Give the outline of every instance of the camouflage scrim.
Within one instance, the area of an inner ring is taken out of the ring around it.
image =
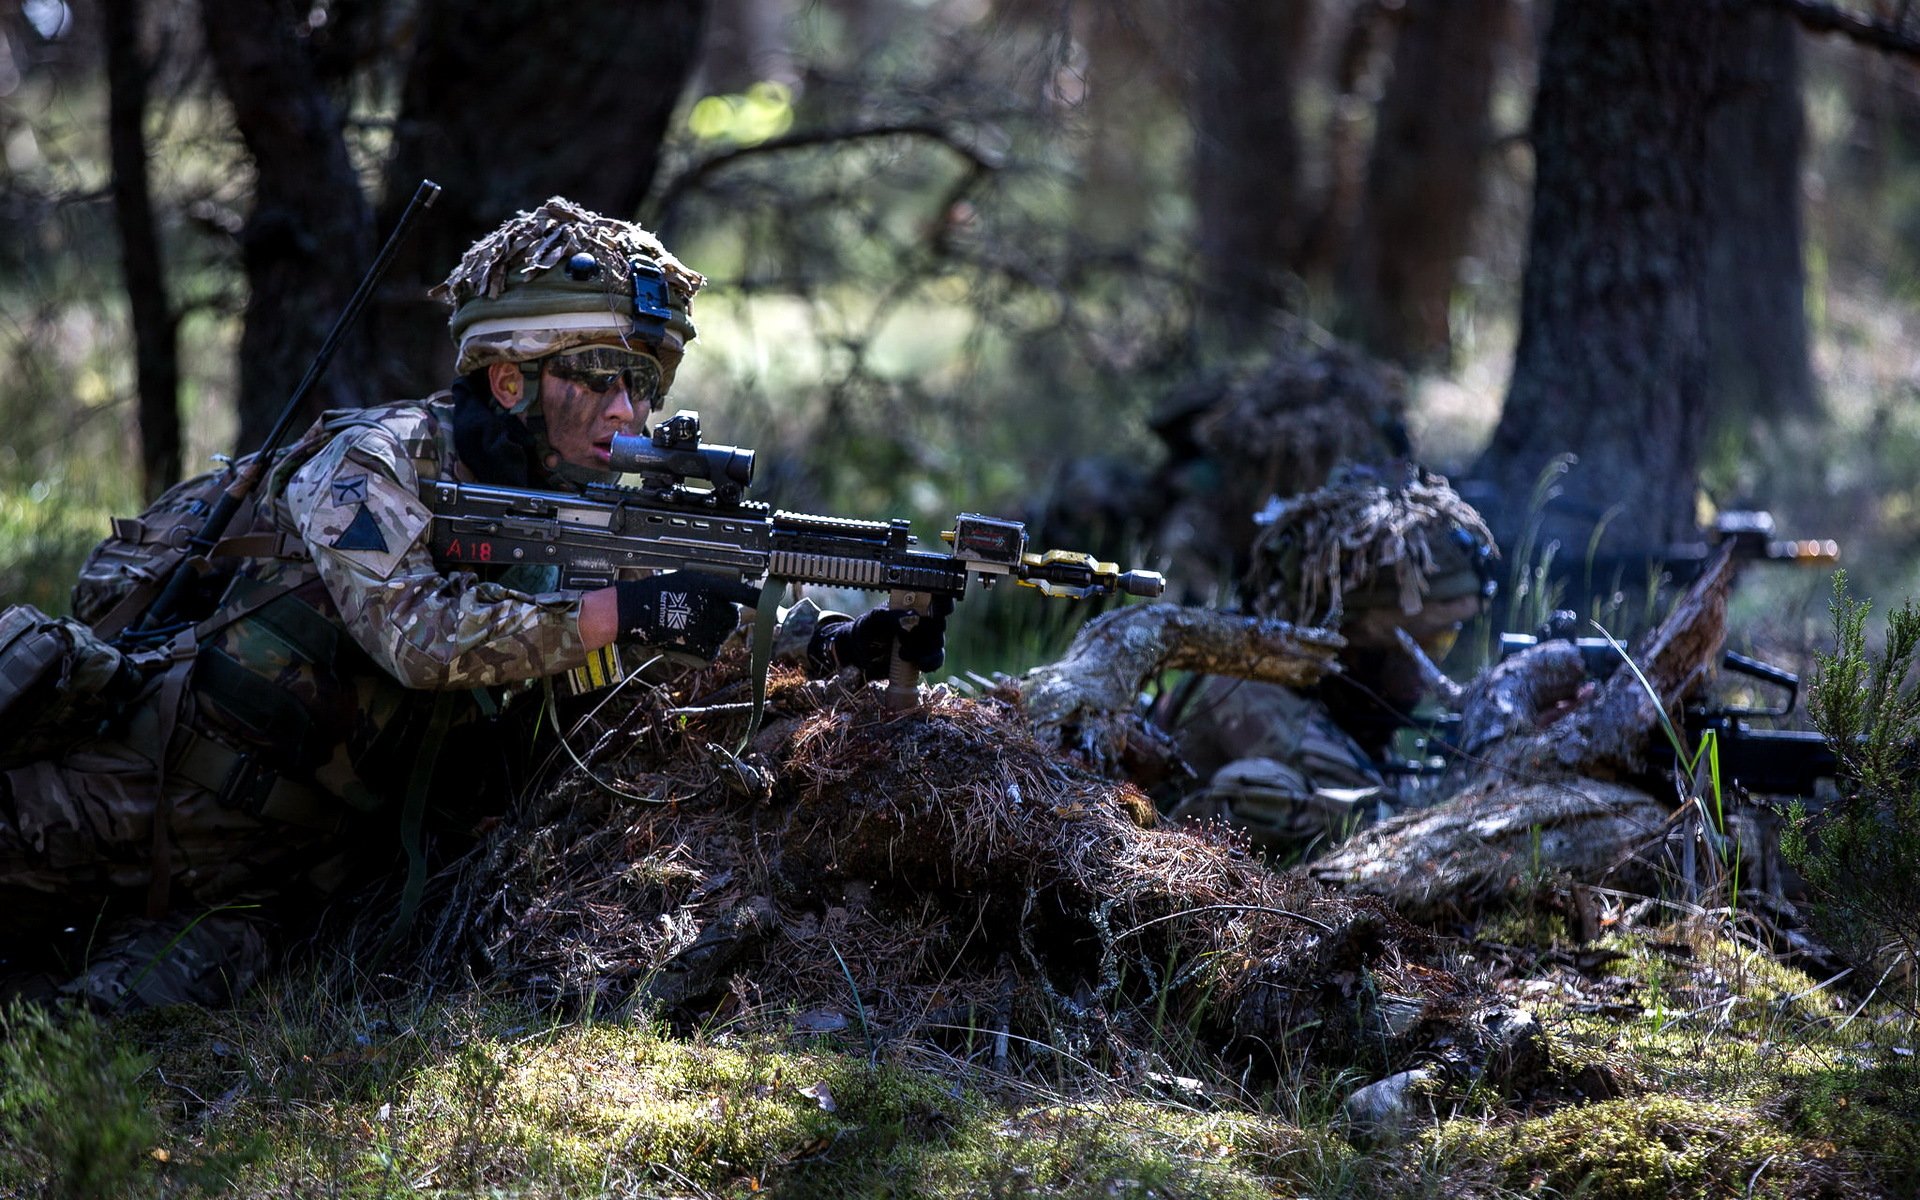
[[[445,414],[420,405],[396,405],[373,425],[346,430],[293,476],[285,494],[285,515],[313,555],[313,563],[348,633],[376,664],[407,688],[440,690],[510,684],[568,671],[586,663],[586,649],[579,630],[580,594],[571,592],[522,593],[464,571],[442,571],[426,549],[430,515],[417,493],[423,470],[460,477],[451,448],[451,423]]]
[[[1493,555],[1493,538],[1479,514],[1440,476],[1407,463],[1383,471],[1346,467],[1325,486],[1305,495],[1273,503],[1255,519],[1262,526],[1242,588],[1243,602],[1255,612],[1300,624],[1337,626],[1349,607],[1394,606],[1403,614],[1417,613],[1428,600],[1484,594],[1483,560]]]
[[[659,271],[667,313],[659,338],[643,338],[662,363],[662,396],[670,387],[687,342],[695,336],[690,302],[707,280],[670,254],[655,235],[636,224],[602,216],[558,196],[529,212],[521,212],[472,246],[434,295],[453,306],[449,327],[459,349],[456,371],[462,374],[499,362],[521,363],[585,345],[630,344],[635,337],[634,268]],[[570,267],[579,254],[590,257],[592,270],[577,275]]]

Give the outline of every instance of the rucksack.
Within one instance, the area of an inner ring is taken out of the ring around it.
[[[73,619],[50,616],[31,605],[17,605],[0,612],[0,771],[55,754],[94,733],[137,693],[145,681],[144,664],[95,635],[87,625]]]
[[[94,547],[83,564],[71,596],[72,618],[51,616],[31,605],[17,605],[0,612],[0,770],[56,755],[101,731],[138,695],[149,678],[175,663],[183,667],[193,651],[190,639],[176,648],[176,636],[213,615],[243,560],[250,557],[307,557],[297,537],[274,528],[271,499],[292,469],[315,454],[333,434],[319,424],[276,456],[274,471],[243,502],[212,552],[191,561],[194,578],[166,629],[137,645],[117,638],[144,618],[177,566],[188,561],[192,538],[200,533],[213,506],[255,456],[233,461],[174,485],[136,517],[113,519],[110,535]]]
[[[189,557],[191,539],[199,534],[215,503],[256,456],[249,455],[173,485],[137,516],[113,518],[110,535],[95,546],[83,564],[71,595],[71,613],[105,639],[113,639],[142,619],[176,568]],[[269,478],[244,499],[217,545],[190,567],[197,575],[174,615],[177,620],[190,623],[209,616],[232,579],[240,561],[249,557],[305,557],[297,539],[274,528],[271,503],[257,503],[261,495],[272,496],[275,479]],[[274,475],[290,460],[303,461],[324,443],[316,428],[280,454]]]

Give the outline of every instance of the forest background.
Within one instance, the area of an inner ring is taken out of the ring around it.
[[[492,3],[478,16],[443,0],[322,0],[310,6],[27,0],[0,13],[0,422],[0,596],[60,607],[72,568],[113,514],[132,512],[169,481],[258,443],[419,178],[447,189],[312,399],[317,410],[425,394],[445,384],[444,313],[423,295],[479,231],[555,192],[644,223],[711,280],[674,401],[705,413],[708,438],[762,450],[760,494],[786,507],[914,517],[923,535],[962,507],[1037,517],[1048,534],[1193,575],[1187,595],[1214,599],[1218,574],[1172,558],[1156,516],[1221,474],[1190,434],[1195,419],[1292,371],[1265,411],[1347,405],[1369,436],[1333,448],[1376,455],[1402,446],[1470,488],[1510,547],[1534,521],[1563,568],[1653,558],[1695,537],[1709,509],[1768,508],[1791,536],[1842,537],[1858,594],[1906,595],[1920,573],[1920,408],[1912,403],[1920,103],[1904,4],[1835,9],[1813,4],[1380,0],[1067,3],[1057,0],[730,0],[632,3],[552,21],[533,3]],[[1735,617],[1749,641],[1807,645],[1823,627],[1827,584],[1820,572],[1754,572]],[[1282,462],[1271,449],[1258,477],[1280,493],[1311,488],[1329,463]],[[1579,455],[1544,514],[1532,484],[1561,452]]]
[[[23,0],[0,13],[0,597],[59,609],[86,549],[170,482],[260,441],[419,179],[445,189],[312,399],[312,411],[427,394],[446,383],[445,313],[425,295],[476,235],[554,193],[646,224],[711,281],[673,402],[704,413],[708,437],[761,451],[760,495],[789,508],[912,518],[924,538],[961,508],[1031,517],[1041,538],[1165,569],[1184,600],[1220,600],[1230,557],[1265,494],[1314,487],[1339,456],[1409,452],[1459,481],[1509,546],[1508,627],[1543,607],[1529,569],[1550,556],[1577,591],[1699,539],[1715,513],[1765,507],[1788,536],[1839,539],[1855,593],[1893,604],[1920,589],[1920,405],[1914,404],[1920,264],[1920,19],[1906,0],[1300,0],[642,0],[561,8],[528,0]],[[756,1042],[722,1019],[670,1040],[648,1025],[513,1009],[289,973],[237,1009],[103,1025],[12,1011],[0,1020],[0,1141],[16,1169],[90,1196],[99,1163],[176,1195],[249,1162],[292,1194],[386,1194],[534,1179],[525,1195],[657,1191],[665,1172],[690,1196],[744,1193],[861,1170],[873,1146],[929,1159],[882,1162],[868,1190],[953,1175],[945,1193],[1192,1194],[1409,1194],[1461,1194],[1459,1162],[1489,1181],[1477,1194],[1718,1194],[1908,1195],[1916,1178],[1913,1001],[1891,1014],[1756,952],[1738,870],[1673,923],[1567,938],[1582,892],[1529,867],[1524,897],[1445,951],[1542,1012],[1559,1056],[1510,1093],[1476,1076],[1448,1149],[1356,1150],[1342,1121],[1366,1067],[1329,1054],[1276,1065],[1272,1090],[1213,1060],[1194,1033],[1221,1014],[1148,997],[1150,1053],[1087,1072],[1101,1089],[1138,1067],[1112,1108],[1075,1108],[1062,1056],[1034,1041],[979,1102],[976,1046],[903,1083],[891,1065],[934,1044],[896,1043],[882,1070],[854,973],[835,947],[868,1054],[793,1052],[797,1025]],[[1737,645],[1794,658],[1827,638],[1827,572],[1749,570],[1731,617]],[[1027,667],[1065,641],[997,596],[954,623],[957,667]],[[605,1114],[532,1068],[557,1063],[618,1093]],[[1589,610],[1632,625],[1627,587]],[[1896,842],[1886,872],[1907,896],[1911,856]]]

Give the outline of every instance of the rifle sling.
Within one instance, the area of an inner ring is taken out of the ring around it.
[[[751,642],[749,674],[752,682],[752,707],[750,719],[737,753],[744,754],[760,728],[763,717],[774,635],[779,619],[779,598],[787,586],[787,581],[769,576],[761,588]]]
[[[370,971],[376,971],[402,942],[411,927],[425,890],[426,864],[423,841],[425,813],[439,751],[452,722],[457,691],[441,691],[435,695],[427,730],[418,748],[409,778],[400,824],[401,844],[407,859],[407,873],[395,921],[375,952]]]

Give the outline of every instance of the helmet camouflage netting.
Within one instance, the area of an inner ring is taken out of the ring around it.
[[[670,254],[655,235],[636,224],[602,216],[559,196],[530,211],[520,212],[469,248],[459,265],[432,294],[454,306],[448,328],[459,349],[456,371],[462,375],[498,362],[523,363],[586,344],[640,344],[660,358],[664,393],[695,330],[690,317],[690,301],[707,280]],[[663,278],[667,315],[652,332],[636,325],[633,265],[637,260],[643,274],[656,267]],[[590,255],[595,270],[574,270],[576,255]]]
[[[1342,468],[1324,488],[1270,505],[1257,519],[1264,527],[1256,539],[1241,595],[1253,612],[1302,624],[1338,626],[1348,606],[1392,606],[1410,616],[1428,602],[1491,594],[1486,562],[1494,555],[1493,538],[1479,514],[1440,476],[1409,464],[1386,473],[1364,468]]]

